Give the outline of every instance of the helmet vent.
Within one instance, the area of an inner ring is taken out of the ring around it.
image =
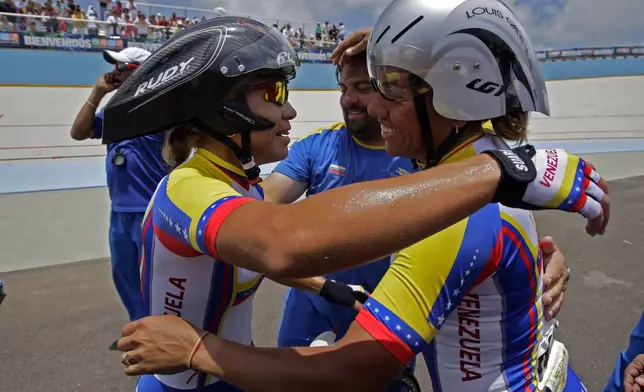
[[[380,42],[380,41],[387,32],[389,31],[390,27],[391,26],[387,26],[380,35],[377,39],[376,42],[376,44]]]
[[[399,32],[391,41],[391,43],[394,43],[410,30],[412,28],[421,21],[424,17],[425,16],[421,15],[418,17]]]

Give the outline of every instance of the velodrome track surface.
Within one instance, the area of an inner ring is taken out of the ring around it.
[[[84,101],[87,92],[79,88],[56,92],[51,88],[10,90],[0,89],[0,167],[0,280],[6,280],[9,295],[0,309],[0,392],[43,391],[132,391],[135,382],[122,375],[118,354],[108,351],[107,347],[119,334],[126,317],[112,286],[109,269],[107,235],[109,202],[104,184],[103,159],[104,147],[92,145],[78,147],[66,137],[75,110],[38,103],[40,99],[47,102],[72,102],[76,108]],[[626,345],[629,333],[644,308],[642,255],[644,247],[644,113],[632,94],[644,92],[644,77],[623,77],[584,81],[556,82],[549,86],[554,111],[552,119],[535,118],[533,138],[538,146],[563,145],[591,160],[611,183],[613,206],[612,223],[606,236],[590,239],[584,234],[581,217],[545,211],[537,214],[541,235],[553,235],[568,257],[573,273],[560,321],[562,325],[558,338],[570,348],[574,366],[593,392],[601,390],[614,363],[618,351]],[[282,309],[283,287],[267,282],[261,286],[255,301],[255,342],[261,346],[273,346]],[[301,122],[294,125],[293,136],[298,137],[311,130],[338,120],[337,93],[302,93],[300,100],[311,101],[311,108],[300,109]],[[426,371],[421,359],[417,373],[425,390],[430,390]],[[52,157],[84,154],[99,156],[52,160]],[[577,106],[561,105],[572,100]]]

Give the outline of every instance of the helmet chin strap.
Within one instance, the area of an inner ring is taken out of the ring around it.
[[[438,165],[443,157],[449,153],[456,144],[460,135],[459,134],[459,127],[454,127],[454,129],[442,143],[436,148],[434,148],[434,143],[432,129],[430,122],[425,98],[427,93],[419,94],[414,97],[414,103],[418,120],[420,125],[426,151],[426,163],[425,168],[431,168]],[[419,168],[418,162],[416,159],[412,159],[412,163],[415,170]]]
[[[251,150],[251,130],[244,130],[240,132],[242,140],[240,146],[228,136],[220,133],[206,123],[197,118],[192,121],[198,128],[207,132],[210,136],[219,141],[231,149],[236,156],[240,161],[250,184],[253,185],[262,181],[260,176],[261,170],[254,160]]]

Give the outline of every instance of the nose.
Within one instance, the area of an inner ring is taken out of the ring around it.
[[[297,116],[297,112],[291,104],[290,101],[286,101],[282,107],[282,118],[289,121],[294,119]]]
[[[341,96],[341,104],[346,107],[355,105],[360,102],[357,96],[354,92],[349,89],[347,89]]]

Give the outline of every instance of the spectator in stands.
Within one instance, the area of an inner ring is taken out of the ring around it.
[[[18,11],[15,4],[14,4],[12,0],[3,0],[0,4],[0,12],[11,13],[17,13]],[[15,24],[17,21],[15,16],[6,16],[8,23]]]
[[[145,15],[141,14],[138,19],[135,23],[137,30],[137,37],[143,39],[147,39],[149,30],[148,29],[151,24],[150,21],[147,20]]]
[[[133,14],[137,12],[138,10],[138,8],[134,0],[129,0],[128,4],[126,5],[125,9],[128,9],[131,14]]]
[[[155,133],[150,135],[107,145],[106,169],[108,189],[112,203],[111,210],[109,236],[113,281],[132,321],[147,315],[147,311],[142,299],[139,274],[139,252],[141,240],[141,226],[143,215],[159,181],[167,174],[168,169],[161,156],[164,139],[164,133]],[[110,63],[115,65],[114,71],[99,77],[89,97],[78,113],[70,131],[71,137],[76,140],[98,139],[102,138],[103,120],[103,109],[97,110],[105,95],[119,88],[136,67],[149,56],[150,52],[139,48],[129,47],[118,52],[104,51],[104,58]]]
[[[11,32],[15,31],[15,25],[12,23],[8,21],[8,17],[4,15],[0,15],[0,32]]]
[[[322,41],[327,41],[328,39],[329,26],[329,22],[327,21],[326,20],[322,26],[321,25],[322,35]]]
[[[129,14],[124,12],[123,17],[122,17],[124,25],[122,25],[120,36],[126,38],[132,38],[135,36],[136,32],[136,27],[132,25],[132,21]]]
[[[99,0],[99,17],[101,21],[105,20],[105,16],[107,13],[108,8],[108,4],[109,0]]]
[[[87,34],[87,22],[84,21],[86,18],[79,4],[75,4],[75,9],[72,15],[72,18],[81,20],[83,21],[74,22],[72,33],[76,34]]]
[[[336,42],[337,40],[338,33],[338,29],[334,23],[329,29],[329,37],[328,41],[332,42]]]
[[[286,23],[285,27],[282,32],[283,35],[291,42],[293,41],[295,34],[295,32],[290,23]]]
[[[71,17],[75,10],[75,5],[74,0],[68,0],[66,5],[64,13],[65,17],[67,17],[71,18]]]
[[[88,30],[88,34],[92,36],[98,36],[99,30],[97,22],[96,24],[97,17],[96,13],[93,7],[93,5],[89,5],[88,8],[87,14],[87,18],[89,21],[87,26]]]
[[[159,13],[157,16],[157,25],[160,26],[165,27],[169,26],[169,23],[166,17],[163,15]]]
[[[116,10],[119,16],[122,16],[123,10],[123,6],[120,0],[117,0],[114,6],[114,10]]]
[[[123,24],[123,21],[116,9],[112,10],[112,11],[110,16],[108,16],[107,21],[109,23],[110,27],[110,35],[115,36],[119,36],[119,24]]]
[[[64,0],[56,0],[56,8],[58,12],[58,15],[64,15],[64,14],[66,7]]]
[[[62,20],[59,20],[58,23],[58,32],[63,33],[67,33],[68,31],[68,27],[66,21]]]
[[[338,38],[340,41],[344,40],[346,32],[346,29],[343,23],[344,22],[340,22],[338,29]]]

